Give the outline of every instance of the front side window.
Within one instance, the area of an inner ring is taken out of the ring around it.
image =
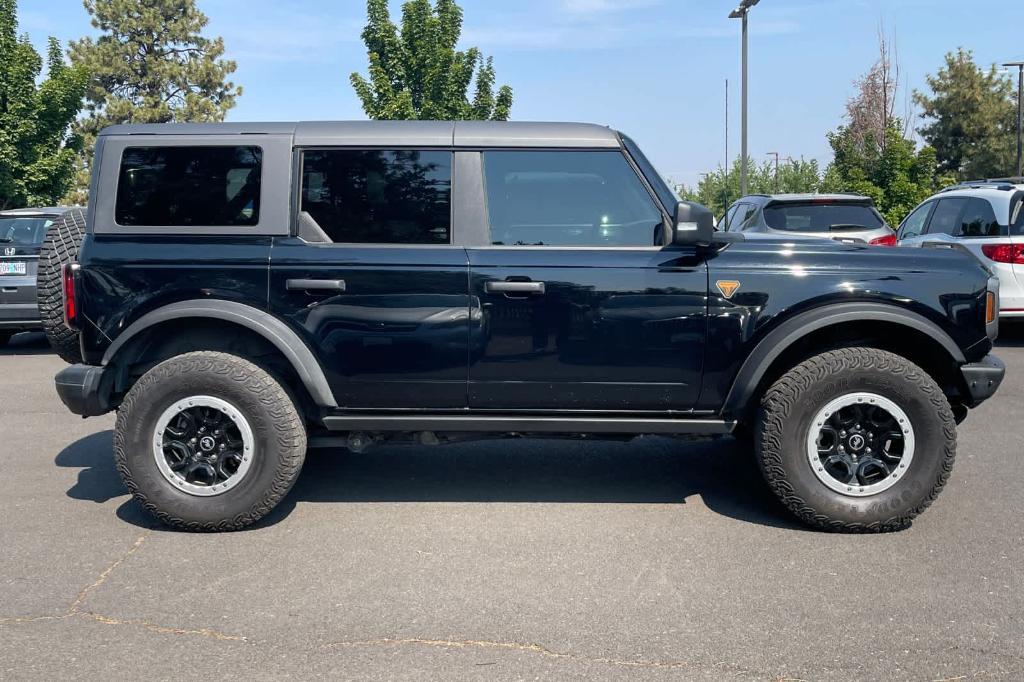
[[[492,244],[509,246],[562,246],[585,247],[629,246],[661,246],[664,242],[663,215],[631,166],[620,151],[492,151],[483,153],[483,159]]]
[[[410,244],[449,244],[451,240],[451,152],[431,151],[338,150],[310,150],[303,153],[302,170],[301,208],[334,243]]]
[[[967,202],[966,198],[950,198],[939,200],[932,216],[928,229],[928,234],[941,234],[954,235],[958,233],[960,225],[959,219]]]
[[[262,158],[262,149],[254,146],[168,146],[164,147],[127,147],[122,154],[116,198],[115,222],[123,226],[253,226],[258,225]]]
[[[922,205],[910,214],[904,221],[900,229],[899,239],[903,239],[920,236],[924,231],[929,216],[935,204],[933,201]]]
[[[1006,228],[1000,224],[989,201],[978,198],[971,198],[967,204],[960,222],[959,236],[966,237],[994,237],[1006,235]]]

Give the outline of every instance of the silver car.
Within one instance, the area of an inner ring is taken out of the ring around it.
[[[1000,279],[1000,318],[1024,318],[1024,178],[1012,178],[1004,180],[972,181],[948,188],[931,197],[917,207],[901,224],[898,234],[898,245],[905,247],[960,249],[973,255]]]
[[[43,329],[37,304],[37,269],[40,250],[48,227],[68,209],[64,208],[25,208],[0,212],[0,346],[6,345],[11,336],[19,332]]]
[[[895,234],[875,207],[870,197],[853,194],[775,194],[775,195],[748,195],[733,203],[719,223],[719,230],[758,233],[784,234],[789,236],[829,238],[845,242],[869,244],[883,246],[896,246]]]

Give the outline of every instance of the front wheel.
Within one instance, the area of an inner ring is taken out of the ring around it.
[[[237,356],[216,352],[195,352],[174,357],[151,368],[129,391],[119,409],[116,422],[114,444],[117,469],[136,500],[165,524],[185,530],[200,531],[238,530],[257,521],[277,505],[294,484],[303,463],[306,449],[306,431],[294,404],[280,384],[262,368]]]
[[[903,529],[936,498],[950,476],[956,449],[956,425],[952,409],[938,385],[928,374],[907,359],[889,352],[865,348],[851,348],[827,352],[806,360],[782,376],[763,396],[756,438],[760,466],[769,485],[787,507],[807,524],[824,529],[851,532],[880,532]]]

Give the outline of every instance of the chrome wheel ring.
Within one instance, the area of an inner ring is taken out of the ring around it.
[[[905,412],[888,398],[870,392],[857,392],[841,396],[829,402],[812,418],[806,441],[807,459],[816,477],[829,488],[841,494],[854,497],[865,497],[878,494],[890,488],[905,476],[913,459],[915,448],[915,435],[911,421]]]
[[[210,396],[192,396],[177,401],[165,410],[157,421],[153,434],[153,453],[158,469],[167,481],[177,489],[195,496],[214,496],[226,492],[240,483],[250,469],[255,453],[255,441],[251,427],[238,409],[222,399]]]

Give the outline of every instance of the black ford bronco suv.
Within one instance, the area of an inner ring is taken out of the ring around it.
[[[318,122],[292,124],[172,124],[111,127],[99,136],[89,210],[69,213],[51,228],[44,275],[61,277],[65,320],[47,323],[56,348],[73,365],[58,374],[55,387],[70,411],[87,417],[117,410],[113,456],[133,497],[165,523],[189,530],[237,530],[263,517],[296,482],[308,445],[337,443],[356,451],[389,439],[434,444],[469,438],[522,436],[632,439],[636,435],[749,437],[769,486],[800,519],[819,528],[877,532],[904,527],[936,497],[950,474],[956,448],[956,423],[997,389],[1005,369],[990,353],[997,332],[998,283],[974,258],[942,250],[882,248],[823,240],[716,232],[709,210],[680,200],[629,138],[608,128],[579,124],[467,122]]]

